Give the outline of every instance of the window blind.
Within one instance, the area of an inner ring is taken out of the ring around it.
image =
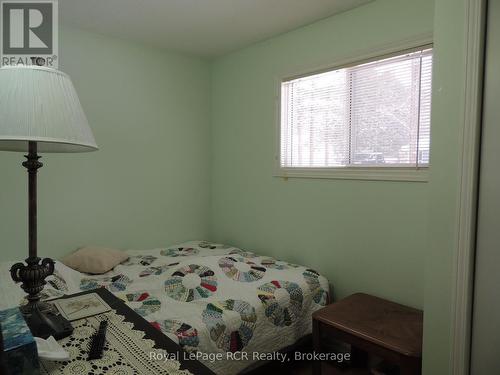
[[[432,49],[423,49],[417,51],[358,65],[302,77],[282,82],[281,93],[281,140],[280,165],[284,168],[322,168],[367,166],[390,167],[426,167],[429,162],[432,61]]]

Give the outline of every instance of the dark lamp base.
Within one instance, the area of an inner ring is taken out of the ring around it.
[[[41,259],[37,257],[30,257],[26,260],[26,264],[20,263],[14,264],[10,270],[12,278],[15,282],[21,282],[23,290],[28,293],[28,303],[20,308],[34,337],[40,337],[45,339],[52,335],[56,339],[61,339],[71,334],[73,329],[70,323],[62,316],[56,313],[50,304],[40,300],[41,293],[46,283],[45,278],[51,276],[54,271],[54,261],[49,258]]]
[[[38,309],[35,309],[24,316],[33,336],[45,339],[51,336],[58,340],[68,336],[73,332],[73,328],[70,322],[62,316],[50,311],[42,311]]]

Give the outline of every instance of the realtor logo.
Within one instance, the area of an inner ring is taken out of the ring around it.
[[[0,51],[1,65],[39,65],[57,68],[58,30],[58,23],[57,0],[24,1],[5,0],[0,2],[1,42]]]

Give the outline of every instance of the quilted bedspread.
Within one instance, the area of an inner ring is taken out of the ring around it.
[[[161,249],[128,251],[131,258],[104,275],[88,275],[72,270],[57,261],[55,274],[49,278],[44,297],[50,298],[100,287],[104,287],[122,299],[139,314],[190,353],[223,353],[223,360],[213,360],[197,357],[217,374],[235,374],[258,360],[256,353],[270,353],[294,344],[297,340],[311,332],[311,313],[325,305],[329,297],[329,288],[327,279],[306,267],[262,256],[230,246],[202,241],[193,241]],[[8,270],[12,263],[1,263],[0,270],[2,276],[0,308],[13,307],[22,299],[23,293],[18,286],[13,287]],[[226,353],[247,352],[248,359],[233,360]]]

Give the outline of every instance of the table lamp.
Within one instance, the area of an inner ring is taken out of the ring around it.
[[[45,338],[53,335],[57,340],[71,333],[71,326],[61,315],[55,314],[47,303],[40,301],[41,293],[46,283],[44,279],[54,273],[54,261],[49,258],[39,259],[37,252],[37,170],[43,166],[37,153],[61,153],[93,151],[98,149],[75,90],[70,79],[66,74],[54,69],[35,66],[5,66],[0,69],[0,151],[8,151],[27,152],[26,159],[22,164],[28,170],[29,196],[28,227],[29,255],[25,262],[13,265],[10,271],[12,278],[15,282],[22,282],[21,286],[28,295],[28,302],[21,310],[34,336]]]

